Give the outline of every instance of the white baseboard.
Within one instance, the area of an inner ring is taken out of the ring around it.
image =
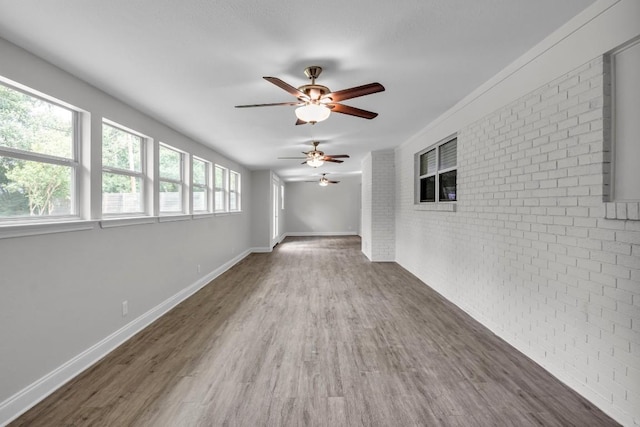
[[[289,232],[285,233],[284,237],[292,236],[293,237],[317,236],[345,236],[358,235],[358,232],[354,231],[349,231],[347,232],[341,231],[337,232]]]
[[[250,249],[251,253],[268,253],[272,252],[272,248],[270,247],[254,247]]]
[[[217,277],[232,267],[250,254],[253,250],[247,250],[227,262],[190,285],[105,338],[7,399],[0,403],[0,426],[4,426],[18,417],[69,381],[84,371],[180,303],[195,293]]]

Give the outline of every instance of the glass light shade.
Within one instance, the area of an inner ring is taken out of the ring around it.
[[[310,166],[315,168],[320,166],[323,165],[324,161],[323,159],[316,157],[313,158],[306,161],[306,163]]]
[[[319,122],[325,120],[329,117],[330,113],[330,109],[323,105],[315,104],[307,104],[296,109],[295,113],[298,119],[306,122],[313,123]]]
[[[323,179],[324,180],[320,180],[319,185],[322,186],[328,186],[328,182],[327,181]]]

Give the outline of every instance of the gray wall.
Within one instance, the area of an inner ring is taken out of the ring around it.
[[[248,252],[251,246],[251,223],[248,212],[251,208],[250,172],[243,167],[26,52],[0,39],[0,75],[67,102],[90,113],[92,127],[100,127],[101,118],[105,117],[198,156],[243,173],[243,213],[103,229],[96,222],[89,230],[0,239],[0,419],[14,409],[6,400],[172,297],[230,261]],[[93,180],[93,199],[100,196],[99,180]],[[128,317],[122,317],[122,303],[125,299],[130,304]],[[91,173],[100,176],[99,159]],[[99,145],[101,140],[93,138],[93,146]]]
[[[360,205],[361,201],[360,188],[361,176],[335,178],[341,183],[322,187],[315,183],[307,182],[287,182],[285,186],[285,230],[288,235],[337,234],[359,234],[360,228]]]
[[[253,189],[251,201],[252,205],[251,215],[252,243],[252,247],[260,251],[267,251],[270,247],[271,225],[270,221],[271,193],[271,171],[267,170],[260,171],[251,171],[251,188]]]
[[[275,244],[281,241],[284,235],[285,219],[284,211],[280,209],[280,186],[281,180],[272,170],[262,170],[260,171],[252,171],[251,176],[252,190],[252,209],[251,213],[252,245],[253,250],[259,252],[270,252]],[[277,238],[272,238],[273,234],[273,183],[278,182],[278,196],[279,232]]]

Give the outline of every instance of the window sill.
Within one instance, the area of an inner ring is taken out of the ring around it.
[[[207,213],[194,213],[193,215],[193,219],[202,219],[211,218],[215,216],[214,214],[210,212],[205,212]]]
[[[425,211],[430,211],[451,212],[455,212],[457,204],[454,202],[447,202],[437,203],[426,203],[414,204],[414,210]]]
[[[73,221],[68,221],[40,223],[23,223],[0,226],[0,239],[50,234],[68,232],[89,230],[94,229],[98,221],[94,220],[71,220]]]
[[[100,221],[100,227],[104,229],[110,228],[127,226],[143,224],[148,224],[157,222],[157,217],[152,217],[147,216],[143,217],[128,217],[112,218],[104,219]]]
[[[193,216],[190,214],[177,214],[175,215],[166,215],[158,217],[158,221],[162,223],[165,222],[181,221],[188,220],[192,219]]]
[[[217,216],[224,216],[241,214],[243,212],[241,211],[222,211],[218,212],[215,212],[214,215]]]
[[[609,202],[605,204],[605,219],[632,220],[640,220],[640,202]]]

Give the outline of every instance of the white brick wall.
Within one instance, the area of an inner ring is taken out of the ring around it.
[[[376,151],[369,154],[363,161],[362,167],[363,171],[362,180],[362,250],[371,261],[395,261],[395,189],[394,185],[395,175],[395,153],[391,151]]]
[[[414,164],[415,144],[402,146],[396,152],[396,227],[397,239],[396,256],[399,263],[609,413],[624,414],[624,418],[640,423],[640,227],[639,221],[606,219],[605,197],[609,155],[604,135],[609,122],[605,119],[608,91],[603,58],[597,58],[460,130],[458,136],[458,193],[457,212],[422,211],[414,208]],[[438,141],[424,141],[424,148]]]
[[[372,257],[372,225],[371,227],[372,219],[372,165],[373,167],[371,153],[369,153],[362,162],[361,166],[362,170],[361,191],[361,239],[362,251],[371,261]]]

